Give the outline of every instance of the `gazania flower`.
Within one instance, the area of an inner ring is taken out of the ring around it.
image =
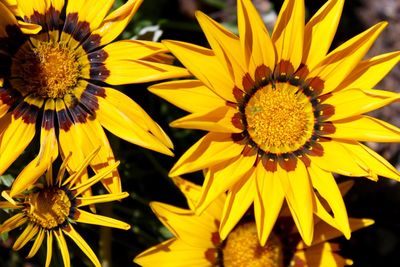
[[[98,195],[90,197],[83,197],[84,192],[88,190],[96,183],[105,177],[116,168],[118,162],[104,169],[94,176],[81,183],[76,183],[90,162],[98,151],[96,151],[85,160],[78,169],[65,180],[64,177],[66,165],[71,157],[67,157],[60,169],[56,177],[53,177],[51,166],[44,176],[44,181],[39,182],[13,199],[4,191],[2,195],[9,201],[0,201],[0,208],[13,210],[16,214],[4,222],[0,227],[0,233],[4,233],[25,225],[25,228],[16,240],[13,246],[13,250],[18,250],[25,246],[30,240],[34,240],[32,246],[27,258],[31,258],[35,255],[45,239],[47,244],[47,254],[45,266],[49,266],[51,261],[52,256],[53,240],[56,239],[62,255],[64,266],[70,266],[70,257],[65,237],[66,236],[72,239],[87,256],[95,266],[101,266],[100,262],[93,251],[87,243],[75,229],[76,223],[84,223],[117,228],[127,230],[131,227],[129,225],[121,221],[100,215],[90,213],[82,208],[89,205],[123,199],[129,195],[127,192],[119,193]]]
[[[140,106],[123,94],[110,86],[131,83],[139,83],[187,75],[184,69],[153,61],[163,56],[167,50],[162,44],[146,41],[128,40],[111,43],[123,30],[137,10],[142,0],[129,0],[124,5],[107,15],[114,1],[100,1],[96,0],[82,1],[36,1],[18,1],[17,12],[25,21],[21,23],[12,12],[0,1],[0,9],[1,16],[0,25],[0,175],[7,169],[31,142],[38,128],[37,134],[40,138],[40,148],[37,158],[17,177],[10,194],[14,196],[33,183],[58,155],[58,148],[64,157],[73,151],[73,156],[68,164],[68,168],[76,169],[89,153],[101,145],[100,151],[92,161],[91,166],[96,173],[116,161],[102,126],[114,134],[134,144],[166,154],[171,155],[172,143],[159,126],[146,113]],[[103,182],[109,191],[116,192],[121,191],[118,173],[115,169]],[[20,28],[23,23],[37,24],[41,30],[37,35],[28,35],[21,32]],[[14,1],[8,0],[4,2],[11,6]]]
[[[339,249],[338,245],[326,242],[342,234],[322,221],[316,222],[314,240],[309,247],[304,244],[297,231],[291,228],[292,224],[288,224],[289,220],[282,217],[282,221],[278,220],[277,224],[265,245],[260,245],[254,220],[242,220],[223,242],[219,237],[219,227],[226,195],[223,194],[207,207],[201,215],[197,215],[191,210],[187,210],[161,203],[152,203],[151,207],[162,223],[176,236],[143,252],[133,260],[144,267],[151,266],[163,266],[176,267],[180,266],[207,267],[243,267],[250,266],[297,267],[306,266],[310,267],[329,266],[344,266],[352,263],[352,261],[344,258],[338,253]],[[177,183],[186,196],[191,207],[193,203],[200,195],[200,188],[182,179],[176,179]],[[372,220],[364,219],[350,219],[350,226],[353,231],[372,224]]]
[[[151,91],[192,114],[172,122],[171,126],[204,130],[209,132],[189,149],[173,167],[170,173],[171,177],[203,169],[209,170],[204,182],[201,196],[197,205],[197,212],[201,212],[222,192],[229,191],[219,229],[223,240],[253,202],[258,233],[262,244],[266,242],[285,198],[295,222],[305,242],[311,244],[314,226],[313,213],[325,220],[334,219],[333,225],[349,238],[350,232],[345,206],[332,173],[353,176],[363,176],[376,180],[378,175],[398,180],[400,174],[388,162],[361,142],[365,141],[388,142],[400,142],[400,129],[375,118],[363,114],[398,100],[400,95],[372,88],[399,62],[400,52],[394,52],[363,60],[364,56],[387,23],[379,23],[328,53],[337,28],[344,0],[330,0],[304,25],[304,0],[285,0],[271,37],[254,7],[249,0],[238,0],[238,26],[240,37],[235,35],[201,12],[197,12],[197,19],[209,42],[211,49],[176,41],[165,41],[166,47],[199,79],[168,82],[151,87]],[[322,199],[332,208],[333,214],[328,214],[321,204]]]

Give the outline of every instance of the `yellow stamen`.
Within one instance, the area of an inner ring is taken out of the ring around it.
[[[245,108],[245,115],[247,123],[247,130],[251,138],[260,148],[266,152],[277,153],[286,153],[295,151],[303,146],[312,135],[313,131],[314,123],[313,107],[308,98],[302,92],[298,92],[298,87],[285,83],[277,83],[274,88],[270,85],[260,88],[249,100]]]
[[[66,46],[59,43],[41,42],[34,47],[27,43],[19,49],[13,62],[12,69],[12,76],[16,78],[11,81],[12,85],[24,95],[29,93],[33,93],[44,98],[62,98],[65,94],[69,93],[76,87],[80,73],[81,66],[78,62],[73,50]]]
[[[260,246],[257,234],[257,230],[254,222],[239,225],[238,227],[229,234],[222,252],[223,254],[223,267],[283,267],[283,251],[281,242],[277,236],[271,233],[270,237],[265,246]]]
[[[59,188],[54,187],[50,187],[41,190],[41,191],[29,194],[25,200],[26,207],[24,210],[26,215],[30,221],[39,225],[45,229],[51,229],[55,227],[59,226],[64,223],[68,216],[70,211],[71,206],[71,202],[68,196],[65,191]]]

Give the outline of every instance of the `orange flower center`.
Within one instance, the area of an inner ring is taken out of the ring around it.
[[[272,233],[265,246],[261,246],[258,239],[257,230],[254,222],[241,224],[229,234],[222,252],[223,256],[223,267],[283,267],[283,251],[281,242],[277,236]]]
[[[38,42],[34,48],[30,43],[25,43],[18,51],[14,58],[12,66],[12,77],[15,78],[11,80],[12,85],[24,95],[31,93],[36,94],[44,98],[61,98],[66,94],[70,92],[76,87],[80,73],[81,67],[77,60],[75,52],[66,46],[59,43],[45,42]]]
[[[26,197],[25,202],[27,206],[24,211],[26,215],[30,221],[39,225],[45,229],[51,229],[59,226],[65,222],[69,215],[71,206],[71,202],[68,196],[65,191],[59,188],[54,187],[50,187],[42,190],[38,192],[32,193]]]
[[[245,108],[245,114],[247,125],[247,130],[252,140],[264,151],[278,154],[292,152],[297,150],[303,146],[312,135],[314,124],[314,120],[313,107],[307,96],[300,91],[298,87],[285,83],[276,83],[275,86],[269,84],[257,90],[250,98]]]

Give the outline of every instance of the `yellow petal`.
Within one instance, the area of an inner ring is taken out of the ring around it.
[[[334,121],[347,118],[369,112],[377,109],[399,100],[400,98],[400,94],[392,92],[379,90],[369,89],[346,89],[348,90],[339,91],[336,93],[332,93],[334,94],[322,103],[328,104],[333,106],[335,111],[333,115],[329,117],[328,121]]]
[[[387,23],[380,23],[354,37],[331,52],[311,71],[308,77],[318,77],[324,81],[324,87],[322,94],[328,93],[336,89],[339,84],[351,73],[372,45],[378,36],[387,25]]]
[[[358,116],[348,119],[334,122],[335,132],[326,136],[330,136],[334,138],[343,139],[363,141],[382,142],[400,142],[400,129],[395,126],[375,118],[367,116]]]
[[[50,7],[46,4],[48,4],[48,1],[18,1],[18,8],[22,13],[22,17],[30,18],[34,16],[35,12],[39,14],[45,14],[47,10]]]
[[[256,183],[257,187],[254,205],[255,219],[257,227],[257,230],[261,246],[265,244],[273,228],[278,217],[280,211],[282,207],[285,196],[282,187],[279,176],[277,172],[274,173],[266,171],[261,161],[257,166],[256,171]]]
[[[361,161],[362,166],[367,166],[373,177],[377,176],[377,175],[393,179],[399,181],[400,179],[400,174],[398,170],[394,167],[385,159],[377,153],[363,144],[356,142],[347,142],[342,144],[357,161]]]
[[[8,37],[8,34],[6,30],[6,26],[9,25],[16,25],[17,23],[17,21],[14,15],[10,10],[10,9],[5,6],[1,1],[0,4],[0,11],[2,15],[0,17],[0,23],[1,27],[0,32],[0,37]]]
[[[98,259],[93,251],[83,238],[78,234],[72,226],[73,225],[69,224],[64,228],[62,229],[64,233],[72,239],[78,246],[87,256],[96,267],[101,267],[101,265]]]
[[[76,1],[68,1],[66,12],[67,16],[72,13],[78,13],[78,22],[86,22],[90,28],[90,32],[91,31],[95,30],[101,23],[108,12],[112,6],[115,0],[87,0],[83,1],[80,0]]]
[[[319,245],[313,246],[304,250],[298,250],[294,256],[294,260],[299,263],[299,266],[306,264],[306,266],[334,266],[343,267],[347,265],[351,265],[352,261],[344,258],[338,254],[334,252],[338,250],[336,244],[326,242]]]
[[[243,126],[239,125],[240,128],[236,127],[233,122],[235,116],[239,114],[239,111],[228,106],[221,106],[203,113],[194,113],[186,116],[182,118],[176,120],[170,123],[170,127],[175,127],[189,129],[196,129],[213,132],[226,133],[239,133],[243,132]]]
[[[243,216],[253,202],[255,197],[256,191],[256,185],[254,177],[254,169],[245,174],[245,176],[235,184],[232,187],[228,192],[222,215],[222,219],[221,221],[219,230],[221,238],[224,240],[239,221]]]
[[[13,246],[13,250],[19,250],[27,244],[38,232],[39,228],[36,224],[32,223],[28,223],[27,227],[24,230],[19,236],[15,242]]]
[[[76,209],[76,214],[74,219],[76,222],[90,224],[109,227],[121,229],[125,230],[129,230],[130,229],[130,225],[119,220],[96,214],[93,214],[80,209]]]
[[[37,252],[41,246],[43,242],[46,230],[42,229],[39,229],[39,231],[34,242],[30,251],[26,258],[32,258]]]
[[[203,211],[219,196],[227,191],[235,184],[241,180],[246,178],[246,174],[251,171],[254,164],[255,164],[256,156],[244,156],[240,155],[240,156],[219,164],[216,164],[210,167],[210,172],[206,175],[204,183],[202,187],[202,194],[197,204],[196,213],[199,214]]]
[[[45,267],[49,267],[52,258],[53,236],[53,231],[49,230],[47,232],[46,230],[47,242],[46,256]]]
[[[304,64],[311,70],[323,59],[324,59],[330,47],[338,26],[342,12],[344,0],[329,0],[313,16],[306,25],[304,31],[304,42],[302,63]]]
[[[203,169],[238,156],[243,150],[243,146],[234,142],[233,141],[230,134],[216,133],[211,132],[206,135],[185,152],[172,168],[169,174],[170,177],[178,176],[182,174]]]
[[[308,169],[310,176],[312,185],[318,192],[321,197],[326,200],[334,215],[334,219],[338,226],[340,231],[347,237],[345,238],[350,238],[351,232],[349,224],[348,217],[345,205],[341,193],[333,176],[330,172],[325,171],[316,166],[312,166]]]
[[[130,195],[126,192],[121,192],[123,193],[111,194],[104,194],[95,196],[87,197],[77,197],[76,199],[77,203],[77,207],[80,207],[94,204],[101,203],[109,202],[117,200],[120,200],[129,196]]]
[[[218,232],[218,227],[215,223],[214,218],[205,212],[199,216],[196,216],[193,211],[179,208],[165,204],[156,202],[152,202],[151,207],[153,211],[164,225],[174,234],[174,236],[191,246],[196,247],[203,247],[212,246],[212,234]]]
[[[381,81],[392,68],[397,65],[400,59],[400,52],[398,51],[377,56],[367,60],[360,62],[356,67],[336,89],[337,90],[342,90],[348,88],[358,88],[367,89],[372,88]]]
[[[194,210],[195,205],[200,197],[201,193],[201,187],[187,180],[183,179],[179,177],[172,177],[172,179],[174,183],[186,197],[190,210]]]
[[[27,219],[23,213],[17,213],[17,214],[13,216],[5,221],[0,225],[0,233],[3,233],[8,232],[24,224],[27,220]]]
[[[277,54],[277,61],[278,65],[282,61],[289,61],[293,65],[294,71],[298,68],[302,60],[305,16],[304,12],[304,0],[286,0],[283,4],[278,16],[272,36],[272,40],[275,46]],[[282,71],[276,70],[280,73]]]
[[[142,126],[141,122],[149,120],[146,120],[138,114],[132,113],[126,114],[105,99],[98,97],[99,109],[96,114],[98,121],[108,130],[112,133],[125,140],[134,144],[168,155],[173,155],[169,148],[165,145],[156,137],[151,133],[146,125]]]
[[[244,52],[244,57],[250,73],[254,73],[257,67],[263,65],[267,66],[271,70],[273,70],[275,66],[275,49],[268,32],[260,16],[255,8],[249,0],[240,0],[238,3],[238,25],[240,36],[241,45]]]
[[[204,254],[208,248],[206,247],[196,247],[190,246],[184,242],[176,238],[172,238],[163,242],[156,246],[152,247],[135,257],[134,262],[144,267],[162,266],[165,267],[185,267],[189,266],[204,267],[208,267],[212,265],[207,259]]]
[[[61,251],[62,259],[63,259],[64,267],[70,267],[70,257],[67,245],[63,234],[61,229],[56,229],[58,230],[54,230],[53,232],[55,236],[59,247]]]
[[[238,88],[242,88],[242,82],[243,78],[247,72],[245,61],[243,54],[238,51],[241,51],[240,42],[239,38],[237,36],[230,32],[208,16],[198,10],[196,13],[196,17],[211,47],[225,71],[230,74],[232,80]]]
[[[283,169],[278,165],[277,174],[281,182],[282,188],[285,194],[285,197],[294,220],[301,236],[307,245],[311,244],[313,238],[314,226],[313,217],[314,203],[312,186],[309,175],[305,166],[299,159],[297,165],[294,171],[287,171]]]
[[[199,46],[187,43],[169,40],[163,42],[168,48],[191,73],[219,96],[228,101],[236,103],[237,101],[233,93],[233,89],[235,85],[229,74],[218,60],[213,51]]]
[[[209,111],[219,106],[224,106],[227,102],[211,90],[200,81],[196,80],[182,80],[180,81],[174,81],[157,84],[149,87],[149,91],[166,100],[176,106],[182,109],[192,113],[196,112],[200,113]]]
[[[29,23],[22,21],[18,21],[18,23],[19,27],[22,32],[23,33],[28,35],[35,34],[39,33],[42,29],[42,26],[35,24]]]

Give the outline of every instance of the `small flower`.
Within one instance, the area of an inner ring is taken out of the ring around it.
[[[11,0],[3,1],[0,5],[0,100],[0,175],[4,173],[7,169],[32,141],[36,133],[40,140],[40,147],[38,155],[17,178],[9,195],[14,196],[33,184],[39,176],[57,157],[59,150],[63,157],[73,152],[67,168],[76,169],[89,153],[100,146],[100,151],[92,161],[91,166],[96,173],[116,161],[103,128],[131,143],[166,154],[171,155],[172,142],[163,131],[138,104],[122,93],[110,86],[134,83],[139,83],[187,75],[187,70],[154,61],[165,58],[167,50],[162,44],[148,41],[126,40],[112,42],[123,30],[140,6],[143,0],[129,0],[124,5],[109,13],[114,1],[61,1],[25,0],[16,2]],[[115,169],[102,182],[110,192],[121,192],[119,173]]]
[[[196,206],[199,214],[221,193],[228,191],[220,232],[223,239],[227,236],[238,220],[253,203],[258,233],[263,245],[266,241],[285,200],[303,239],[309,245],[313,240],[314,214],[325,220],[335,220],[335,225],[348,239],[351,233],[346,209],[335,180],[333,173],[351,176],[364,176],[375,181],[380,176],[400,180],[399,172],[382,157],[361,142],[400,142],[400,129],[385,122],[364,114],[400,99],[400,94],[372,88],[400,61],[400,51],[394,52],[363,60],[362,59],[387,23],[379,23],[329,52],[338,25],[344,0],[330,0],[304,25],[304,0],[288,0],[284,2],[271,37],[250,0],[238,0],[238,37],[201,12],[197,12],[197,19],[209,42],[211,49],[176,41],[164,41],[165,45],[198,79],[174,81],[152,86],[149,90],[192,114],[172,122],[170,126],[204,130],[209,132],[184,153],[169,173],[171,177],[204,169],[209,170],[204,182],[201,196]],[[328,215],[320,203],[326,201],[334,212]]]
[[[126,192],[111,194],[105,194],[93,196],[85,196],[89,189],[96,183],[105,177],[117,167],[118,162],[111,165],[92,177],[84,181],[77,183],[90,162],[96,156],[97,150],[82,163],[80,167],[67,178],[64,179],[67,164],[71,157],[67,157],[60,168],[57,177],[53,177],[51,166],[44,175],[44,181],[41,180],[22,193],[17,195],[12,199],[7,192],[3,191],[2,195],[9,201],[0,201],[0,208],[5,209],[9,209],[17,213],[0,225],[0,233],[4,233],[20,227],[25,226],[23,231],[16,240],[13,246],[13,250],[18,250],[25,246],[30,240],[34,241],[27,258],[33,257],[46,239],[47,247],[47,253],[45,266],[49,266],[51,261],[52,255],[53,240],[56,239],[62,255],[64,266],[70,266],[70,257],[65,237],[66,236],[72,239],[87,256],[95,266],[101,266],[97,257],[85,240],[78,233],[73,225],[81,223],[91,224],[128,230],[130,226],[124,222],[104,216],[91,213],[81,208],[90,205],[108,202],[122,199],[130,195]]]
[[[314,239],[310,246],[305,245],[289,217],[280,217],[273,231],[270,235],[265,245],[260,245],[255,220],[241,220],[224,242],[219,236],[219,229],[226,195],[223,194],[207,207],[201,215],[196,215],[192,210],[188,210],[161,203],[151,203],[152,209],[160,221],[176,236],[143,252],[133,260],[144,267],[157,266],[181,267],[186,266],[203,267],[303,267],[336,266],[340,267],[352,264],[351,260],[343,258],[338,252],[339,248],[337,244],[329,243],[331,239],[341,236],[340,232],[320,220],[315,221],[315,232]],[[175,181],[185,195],[189,202],[189,206],[193,208],[193,201],[197,201],[200,196],[201,192],[199,187],[189,182],[175,177]],[[370,219],[350,219],[350,226],[352,231],[365,227],[373,223]],[[350,183],[345,183],[340,185],[342,190],[348,189]]]

